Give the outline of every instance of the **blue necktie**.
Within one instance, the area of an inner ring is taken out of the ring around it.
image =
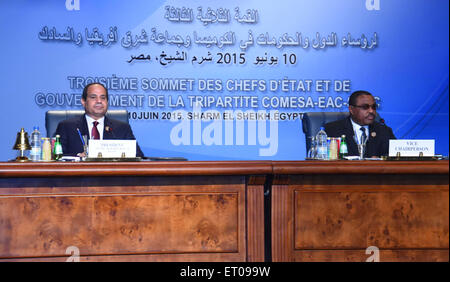
[[[366,131],[364,127],[360,127],[361,132],[362,130],[361,140],[361,144],[365,144],[365,143],[367,139]]]

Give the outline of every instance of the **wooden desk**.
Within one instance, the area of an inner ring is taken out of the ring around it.
[[[272,209],[272,261],[364,261],[376,253],[366,253],[366,248],[373,246],[379,248],[379,261],[449,261],[449,161],[410,162],[389,161],[321,161],[313,162],[273,162]]]
[[[71,254],[71,245],[79,250],[82,261],[264,261],[264,212],[263,208],[265,175],[272,172],[271,162],[149,162],[127,163],[0,163],[0,260],[65,261]]]
[[[449,227],[448,161],[412,162],[351,161],[243,162],[150,162],[128,163],[0,163],[0,260],[39,260],[64,261],[71,255],[65,251],[73,245],[80,251],[81,261],[264,261],[266,251],[271,251],[272,261],[365,261],[370,255],[366,254],[366,247],[373,246],[379,248],[380,261],[448,261]],[[271,187],[271,204],[264,206],[264,186]],[[271,213],[271,218],[264,222],[264,210]],[[272,235],[265,237],[264,230],[269,227]]]

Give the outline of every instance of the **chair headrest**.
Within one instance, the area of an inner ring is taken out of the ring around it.
[[[69,118],[77,117],[81,117],[85,112],[84,110],[50,110],[46,112],[45,122],[47,137],[52,137],[55,135],[56,129],[59,123],[60,122]],[[107,117],[113,119],[128,123],[129,122],[128,118],[128,114],[127,110],[108,110],[106,114]]]

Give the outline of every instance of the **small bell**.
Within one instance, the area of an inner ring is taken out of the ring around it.
[[[16,159],[16,161],[21,162],[25,162],[30,160],[24,155],[24,151],[26,150],[30,150],[31,148],[29,141],[27,132],[24,131],[24,128],[21,128],[21,131],[17,133],[17,135],[15,143],[13,147],[14,150],[20,150],[20,157],[19,155]]]

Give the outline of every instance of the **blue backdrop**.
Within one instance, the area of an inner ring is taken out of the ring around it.
[[[305,157],[305,139],[301,129],[301,114],[310,111],[346,111],[349,93],[361,89],[373,92],[381,106],[379,112],[398,138],[436,139],[436,153],[448,155],[449,114],[448,87],[449,61],[449,0],[361,0],[339,1],[328,0],[304,1],[292,0],[268,1],[113,1],[63,1],[1,0],[0,5],[0,49],[2,100],[0,115],[3,127],[0,143],[0,159],[5,160],[16,157],[12,147],[20,127],[31,133],[33,126],[38,125],[45,136],[45,111],[56,109],[82,109],[79,100],[85,83],[96,81],[104,82],[110,90],[110,109],[127,109],[130,113],[130,123],[145,155],[162,157],[181,156],[193,160],[299,160]]]

